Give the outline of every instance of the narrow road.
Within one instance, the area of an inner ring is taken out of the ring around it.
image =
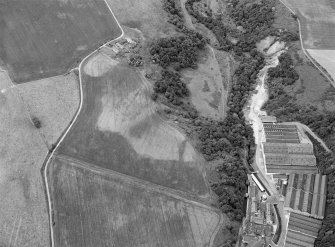
[[[297,127],[299,127],[306,132],[307,132],[315,139],[320,143],[327,152],[331,152],[331,151],[327,146],[323,140],[318,136],[307,126],[306,125],[299,122],[291,122],[297,125],[299,126]]]
[[[334,87],[335,87],[335,83],[332,79],[328,74],[324,72],[325,68],[322,69],[320,68],[321,66],[317,64],[316,63],[313,58],[306,50],[304,47],[302,36],[301,25],[299,18],[297,18],[298,25],[299,27],[299,31],[301,47],[302,50],[306,56],[319,71],[325,76],[332,85]],[[293,14],[297,16],[297,14],[282,0],[279,1]]]
[[[52,150],[51,154],[47,156],[46,161],[44,166],[43,164],[44,170],[42,167],[43,171],[43,174],[45,182],[47,198],[47,200],[49,211],[49,222],[51,242],[51,247],[54,247],[54,239],[52,210],[52,206],[49,188],[48,178],[47,174],[48,168],[55,153],[58,148],[65,138],[76,121],[81,111],[83,103],[83,99],[82,78],[82,72],[81,74],[83,63],[100,49],[107,44],[111,42],[119,39],[123,37],[124,35],[124,31],[121,26],[114,14],[111,8],[107,2],[108,1],[104,0],[107,6],[117,23],[121,31],[121,35],[118,37],[112,40],[107,42],[93,51],[84,58],[81,62],[78,67],[79,69],[79,73],[80,103],[79,107],[73,119],[56,144],[55,148]]]

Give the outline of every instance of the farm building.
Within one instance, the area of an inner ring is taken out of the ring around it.
[[[296,125],[278,124],[274,124],[264,123],[263,125],[266,142],[271,143],[300,143],[300,140],[298,130]]]
[[[265,123],[276,123],[277,121],[276,117],[274,116],[262,116],[260,117],[262,122]]]
[[[291,213],[289,219],[287,235],[286,236],[285,247],[298,247],[302,246],[307,247],[313,247],[315,239],[317,236],[322,223],[322,221],[318,219],[314,219],[310,217],[303,215],[295,213]]]
[[[292,211],[316,218],[323,219],[325,210],[326,200],[326,193],[327,179],[325,175],[315,174],[290,174],[288,181],[285,198],[285,202],[284,206],[287,210]]]
[[[302,173],[317,173],[318,171],[316,165],[316,159],[313,153],[313,145],[309,141],[302,143],[303,138],[300,134],[296,125],[292,124],[263,124],[264,129],[263,133],[266,141],[262,143],[263,158],[265,162],[266,172],[269,174],[279,174]]]
[[[262,144],[264,152],[265,153],[273,153],[292,154],[313,154],[313,145],[309,143],[299,143],[295,144],[291,143],[269,143],[267,142]]]

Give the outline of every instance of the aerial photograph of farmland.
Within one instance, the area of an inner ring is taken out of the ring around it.
[[[319,247],[335,247],[335,2],[331,0],[0,0],[0,247]]]

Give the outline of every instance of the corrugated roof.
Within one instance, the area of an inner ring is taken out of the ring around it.
[[[313,145],[308,143],[297,143],[299,144],[291,143],[271,143],[265,142],[264,144],[263,142],[263,147],[264,153],[284,153],[289,154],[287,153],[296,154],[313,154]]]
[[[316,166],[316,159],[314,155],[306,154],[295,154],[275,153],[265,153],[265,161],[266,165],[272,165],[270,164],[279,165],[289,165],[300,166],[298,165],[305,166]]]

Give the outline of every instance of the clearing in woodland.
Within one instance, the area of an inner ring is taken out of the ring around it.
[[[1,4],[0,13],[0,55],[3,65],[6,66],[13,81],[18,83],[63,74],[78,62],[92,50],[109,40],[113,39],[121,35],[121,30],[106,3],[104,0],[87,0],[83,1],[73,0],[6,0]]]
[[[215,56],[214,49],[208,46],[206,50],[202,52],[201,58],[199,63],[197,69],[187,69],[182,72],[182,75],[188,85],[190,92],[191,101],[192,103],[202,116],[209,117],[216,119],[222,119],[224,114],[225,104],[227,96],[227,88],[223,85],[227,85],[227,80],[225,77],[225,83],[223,83],[223,77],[220,70],[220,66]]]
[[[114,172],[99,171],[93,168],[89,169],[80,162],[69,160],[63,156],[58,156],[54,160],[49,172],[51,191],[54,210],[55,240],[55,246],[70,247],[100,246],[131,247],[137,246],[200,247],[211,246],[222,220],[218,211],[210,207],[165,193],[156,188],[139,183]]]
[[[97,52],[84,63],[81,69],[83,85],[83,106],[79,116],[57,152],[96,165],[168,187],[192,193],[204,197],[208,197],[208,190],[205,180],[204,161],[181,132],[165,122],[159,114],[159,108],[151,99],[151,91],[148,83],[140,72],[131,67],[120,63],[108,57],[102,52]],[[100,65],[102,59],[104,66]]]

